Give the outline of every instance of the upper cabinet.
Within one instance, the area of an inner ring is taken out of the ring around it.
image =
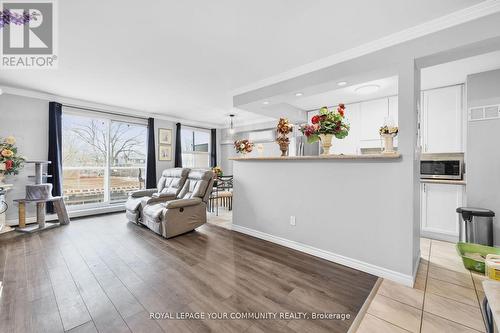
[[[453,86],[429,90],[422,93],[422,111],[421,115],[422,145],[422,151],[426,153],[457,152],[464,152],[463,137],[463,85]]]
[[[381,148],[381,141],[379,133],[379,128],[389,119],[397,126],[398,112],[398,101],[397,96],[392,96],[390,97],[358,103],[360,110],[360,148]]]

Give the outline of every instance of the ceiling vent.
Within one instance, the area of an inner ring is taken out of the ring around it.
[[[468,117],[469,121],[474,121],[487,120],[496,119],[500,118],[500,105],[488,105],[490,106],[486,106],[470,108]]]

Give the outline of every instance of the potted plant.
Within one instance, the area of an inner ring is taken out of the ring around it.
[[[306,124],[301,126],[300,130],[307,138],[308,143],[313,143],[321,140],[323,151],[323,155],[327,155],[332,145],[333,136],[339,139],[344,139],[349,133],[350,126],[345,119],[345,108],[344,104],[339,104],[335,111],[330,111],[326,106],[321,108],[319,114],[312,117],[311,121],[311,125]]]
[[[379,133],[383,141],[383,149],[382,153],[385,154],[395,154],[394,146],[393,142],[394,138],[398,133],[398,126],[393,126],[385,125],[381,127],[380,126]]]
[[[17,175],[23,166],[25,159],[18,155],[18,151],[16,145],[15,147],[16,140],[13,136],[9,136],[5,138],[0,138],[0,183],[2,183],[6,175]]]
[[[253,150],[254,144],[250,141],[246,139],[242,139],[244,140],[238,140],[234,142],[234,146],[237,153],[242,154],[242,157],[245,157],[247,153],[249,153]]]
[[[284,118],[280,118],[276,128],[277,136],[276,142],[279,144],[281,152],[281,156],[287,156],[287,154],[290,142],[288,135],[293,131],[293,124],[290,123],[288,119]]]
[[[220,166],[216,166],[212,168],[213,173],[214,173],[216,178],[224,176],[223,175],[223,171],[221,167]]]

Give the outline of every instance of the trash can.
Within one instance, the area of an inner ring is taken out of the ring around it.
[[[472,243],[490,246],[493,246],[493,218],[496,214],[494,212],[488,209],[468,207],[460,207],[456,209],[457,213],[461,214],[461,218],[459,223],[459,241],[463,242]]]

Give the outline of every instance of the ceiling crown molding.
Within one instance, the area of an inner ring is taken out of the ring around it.
[[[334,65],[342,62],[362,56],[433,33],[458,25],[483,17],[500,12],[500,0],[486,0],[478,4],[449,14],[415,26],[392,34],[347,50],[292,69],[288,71],[275,75],[236,89],[231,92],[233,96],[261,88],[302,75]]]
[[[53,101],[68,106],[92,109],[98,111],[112,112],[123,115],[136,116],[146,118],[151,117],[157,119],[174,122],[179,122],[187,126],[192,126],[208,128],[221,128],[225,126],[223,124],[219,124],[203,122],[188,120],[157,113],[153,113],[139,110],[122,107],[99,103],[56,95],[48,93],[27,89],[0,85],[0,90],[5,94],[13,95],[37,99],[48,101],[48,102]]]

